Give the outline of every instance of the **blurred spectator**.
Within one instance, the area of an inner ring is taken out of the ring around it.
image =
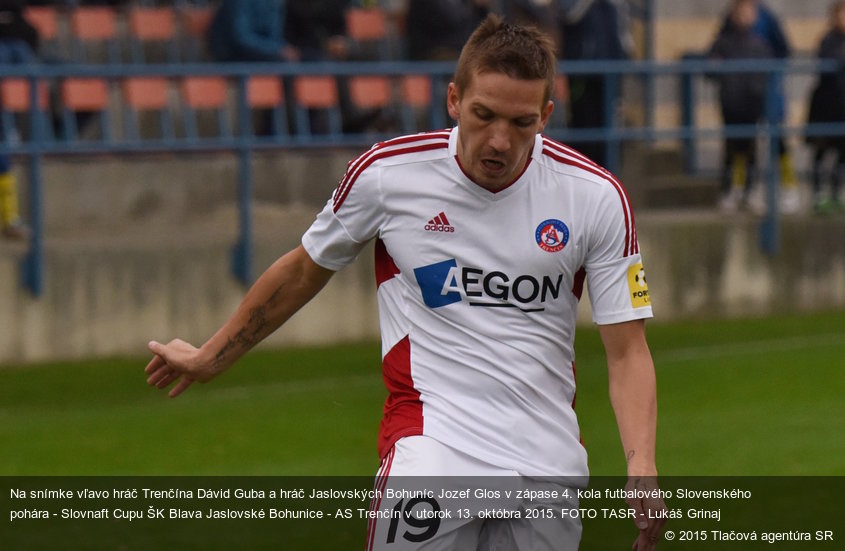
[[[36,53],[39,41],[37,30],[23,18],[24,1],[1,0],[0,5],[0,64],[25,64],[37,61]],[[21,239],[26,237],[27,231],[20,218],[17,197],[17,180],[12,172],[9,156],[0,153],[0,221],[3,237]],[[5,141],[6,136],[0,136]]]
[[[22,239],[26,238],[28,234],[28,230],[21,220],[19,213],[16,178],[11,169],[9,157],[6,155],[0,155],[0,223],[2,226],[2,234],[5,238],[14,239]]]
[[[216,61],[294,61],[299,59],[299,51],[285,42],[283,25],[285,8],[285,0],[222,0],[208,29],[208,44],[211,55]]]
[[[19,0],[0,0],[0,63],[10,63],[15,64],[35,61],[39,43],[38,31],[23,17],[23,12],[26,2]]]
[[[730,23],[730,14],[737,4],[746,4],[753,13],[752,32],[764,40],[769,47],[771,52],[770,56],[781,59],[789,57],[791,53],[789,42],[777,15],[761,0],[734,0],[731,10],[725,18],[722,27],[723,31]],[[797,182],[792,158],[785,140],[781,138],[779,144],[780,179],[783,187],[781,197],[781,210],[788,213],[797,211],[800,206],[800,200],[796,184]],[[777,112],[776,122],[781,123],[786,119],[786,99],[782,82],[777,82],[775,99]]]
[[[299,51],[285,40],[283,23],[285,16],[286,0],[223,0],[218,7],[209,26],[207,37],[208,49],[213,59],[223,62],[254,62],[297,61],[300,56]],[[257,135],[267,135],[273,133],[272,110],[258,110],[254,115],[254,127]]]
[[[633,42],[631,36],[627,6],[624,0],[559,0],[562,48],[562,58],[566,60],[613,60],[626,59],[631,56]],[[569,125],[576,129],[603,128],[610,122],[606,118],[605,93],[607,82],[603,75],[578,74],[569,76],[570,104]],[[603,167],[606,163],[604,143],[575,141],[571,144]],[[620,90],[613,89],[612,94],[614,106]]]
[[[410,0],[406,16],[408,55],[411,60],[457,60],[464,44],[471,33],[490,11],[490,0]]]
[[[822,74],[811,96],[808,119],[809,123],[845,123],[845,0],[838,0],[832,4],[830,27],[820,42],[817,55],[821,59],[835,59],[840,63],[839,72]],[[817,212],[824,213],[833,210],[841,210],[845,207],[840,196],[841,180],[845,175],[845,135],[837,136],[818,136],[808,137],[807,141],[814,150],[812,178],[814,208]],[[832,159],[830,174],[831,189],[829,198],[824,196],[822,183],[825,157],[829,155]]]
[[[359,3],[348,0],[288,0],[287,16],[285,23],[286,35],[292,44],[300,50],[304,61],[343,61],[351,58],[350,44],[346,34],[346,10]],[[344,77],[337,78],[343,133],[357,133],[371,130],[384,131],[393,125],[393,114],[381,109],[359,109],[352,105],[348,90],[348,79]],[[325,113],[313,110],[309,115],[313,133],[328,133],[328,120]]]
[[[755,124],[764,116],[767,76],[763,73],[720,73],[717,77],[721,112],[725,126]],[[710,49],[709,57],[717,59],[736,59],[769,58],[773,55],[772,49],[753,29],[756,13],[755,0],[737,0],[732,5],[727,25],[723,26]],[[753,175],[756,157],[756,137],[729,137],[724,140],[724,156],[721,186],[720,209],[727,211],[733,211],[740,207],[748,207],[754,179]]]
[[[349,47],[346,35],[345,11],[353,4],[350,0],[287,0],[287,12],[284,24],[286,34],[291,44],[295,45],[302,53],[302,60],[309,61],[342,60],[347,59]]]
[[[566,9],[571,2],[567,0],[490,0],[490,10],[503,15],[509,22],[536,27],[546,33],[558,42],[560,29],[556,22],[559,8]]]
[[[754,15],[751,30],[765,41],[771,49],[772,56],[778,58],[785,58],[790,56],[791,50],[788,40],[777,15],[760,0],[734,0],[732,5],[725,17],[720,32],[725,31],[731,24],[733,10],[738,3],[748,4]]]

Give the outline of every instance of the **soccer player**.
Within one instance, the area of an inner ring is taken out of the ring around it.
[[[540,134],[551,116],[555,57],[552,42],[537,30],[508,24],[491,15],[477,28],[463,49],[447,99],[455,128],[386,140],[351,162],[332,198],[303,237],[301,245],[280,258],[256,281],[232,317],[199,349],[178,339],[167,344],[149,343],[154,356],[146,368],[149,384],[162,388],[176,382],[169,395],[177,396],[196,381],[210,381],[283,323],[322,289],[334,272],[351,263],[367,242],[374,240],[384,377],[388,390],[378,442],[382,463],[375,485],[381,491],[407,476],[488,476],[543,486],[550,477],[586,477],[587,461],[575,414],[574,338],[576,310],[585,280],[608,359],[610,393],[626,457],[630,488],[655,488],[656,390],[654,367],[644,333],[644,320],[652,315],[631,206],[624,189],[614,176],[575,151]],[[477,549],[540,550],[577,549],[581,524],[562,520],[538,522],[526,519],[488,521],[471,517],[398,527],[406,518],[373,518],[368,535],[367,549]],[[633,549],[654,550],[664,521],[658,518],[665,506],[660,499],[629,500],[639,532]],[[409,507],[413,501],[375,502],[372,510]],[[507,503],[521,511],[544,506],[539,502]],[[579,506],[570,496],[545,510]]]

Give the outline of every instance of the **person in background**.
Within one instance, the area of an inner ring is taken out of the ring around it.
[[[626,3],[619,0],[560,0],[559,5],[559,19],[561,31],[561,57],[565,60],[614,60],[627,59],[632,55],[633,42],[631,38]],[[609,124],[605,102],[606,76],[598,74],[568,75],[570,95],[569,127],[576,129],[602,129]],[[607,162],[603,141],[579,141],[571,145],[601,165]],[[615,88],[612,92],[613,104],[619,93]]]
[[[240,61],[245,62],[278,61],[297,61],[300,56],[298,50],[286,42],[283,32],[285,0],[222,0],[209,27],[207,38],[209,50],[213,58],[218,61]]]
[[[724,124],[728,127],[735,125],[755,125],[764,115],[767,76],[763,73],[732,72],[719,74],[716,78],[718,83],[720,107]],[[756,136],[741,137],[727,136],[724,141],[724,155],[721,188],[720,209],[729,212],[748,207],[754,180],[754,171],[756,156]],[[732,6],[727,25],[722,28],[711,47],[708,56],[714,59],[737,59],[770,58],[773,50],[753,29],[756,5],[754,0],[737,0]]]
[[[490,0],[410,0],[406,16],[408,55],[410,60],[456,60],[465,42],[477,25],[490,12]]]
[[[299,61],[300,51],[288,43],[285,39],[283,23],[285,15],[286,0],[223,0],[217,9],[207,32],[207,40],[208,50],[214,60],[222,62],[250,62]],[[273,134],[272,110],[256,110],[253,116],[253,122],[256,134],[261,136]],[[290,88],[286,78],[286,88]]]
[[[25,64],[37,62],[37,52],[39,44],[38,32],[22,15],[26,3],[19,0],[1,0],[0,5],[0,64]],[[17,183],[16,178],[11,169],[11,161],[8,155],[0,153],[0,223],[3,237],[13,239],[25,239],[29,232],[19,216]],[[4,140],[10,137],[0,136]]]
[[[28,236],[28,229],[23,223],[19,214],[16,177],[12,171],[8,155],[0,155],[0,224],[2,224],[2,234],[4,238],[17,240],[24,239]]]
[[[730,13],[737,4],[745,4],[753,13],[753,21],[751,25],[751,31],[762,39],[767,44],[771,51],[771,57],[779,59],[787,59],[791,54],[791,48],[786,34],[776,13],[761,0],[734,0],[733,5],[722,25],[722,31],[730,24]],[[781,137],[779,144],[779,161],[780,177],[782,188],[780,209],[785,213],[793,213],[800,209],[800,199],[797,187],[797,181],[792,158],[786,141]],[[786,100],[782,81],[776,87],[776,95],[774,99],[776,103],[777,115],[776,122],[781,123],[786,119]]]
[[[818,59],[835,59],[841,64],[838,72],[822,74],[811,96],[808,119],[809,123],[845,123],[845,0],[838,0],[831,5],[830,14],[830,26],[820,43],[817,52]],[[834,136],[809,136],[806,141],[814,150],[812,173],[812,185],[814,210],[819,213],[845,210],[845,204],[840,196],[841,180],[845,175],[845,134]],[[830,195],[825,197],[823,189],[823,180],[825,160],[827,156],[832,157],[830,171]]]
[[[303,61],[327,61],[338,62],[348,60],[359,60],[358,53],[354,49],[346,33],[346,12],[350,8],[360,4],[351,0],[288,0],[285,24],[285,32],[291,43],[301,51]],[[375,108],[370,109],[358,107],[351,102],[347,77],[337,77],[337,83],[343,133],[359,133],[373,130],[380,132],[392,126],[392,114],[389,109]],[[327,113],[312,109],[308,114],[313,133],[323,134],[330,131]]]

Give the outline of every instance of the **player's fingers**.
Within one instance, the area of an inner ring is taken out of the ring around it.
[[[144,371],[148,374],[151,374],[162,366],[166,364],[162,357],[158,355],[154,355],[153,357],[146,366]]]
[[[153,372],[149,374],[146,381],[148,385],[153,386],[157,385],[158,381],[163,377],[166,367],[162,367],[157,369]]]
[[[166,375],[159,380],[156,385],[157,388],[162,389],[167,387],[173,382],[179,378],[180,374],[174,371],[172,371]]]
[[[159,367],[154,371],[150,373],[147,379],[147,384],[154,386],[158,385],[159,382],[173,372],[171,368],[165,364]]]
[[[186,376],[170,391],[169,395],[171,398],[175,398],[185,391],[194,381],[190,378]]]
[[[658,540],[661,536],[663,528],[667,521],[667,508],[662,498],[655,500],[650,500],[646,505],[648,512],[648,526],[646,529],[646,533],[649,539],[654,541]]]
[[[640,532],[632,547],[632,551],[652,551],[656,550],[658,538],[650,535],[645,531],[640,531]]]
[[[638,529],[645,530],[648,526],[648,520],[645,513],[642,499],[628,499],[626,501],[630,509],[634,510],[634,522]]]

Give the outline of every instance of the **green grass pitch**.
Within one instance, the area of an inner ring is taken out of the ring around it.
[[[384,396],[378,344],[370,343],[322,348],[251,352],[233,369],[208,385],[196,385],[180,398],[172,400],[144,383],[145,357],[0,368],[0,475],[372,475],[377,467],[375,443]],[[845,475],[845,311],[820,314],[726,321],[707,321],[649,325],[649,339],[658,372],[659,404],[658,464],[662,475]],[[623,475],[624,460],[607,394],[607,373],[599,337],[595,329],[583,327],[576,338],[578,389],[577,408],[593,474]]]

